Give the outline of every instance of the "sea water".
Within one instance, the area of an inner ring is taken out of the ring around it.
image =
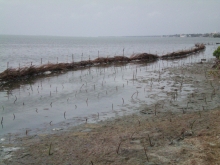
[[[165,81],[158,83],[157,81],[161,70],[166,67],[199,62],[203,59],[213,58],[212,53],[217,47],[216,43],[219,39],[211,38],[171,38],[149,37],[95,37],[91,38],[83,37],[64,37],[42,36],[1,36],[0,41],[0,72],[4,71],[8,67],[15,68],[25,66],[46,64],[47,63],[68,62],[92,59],[99,57],[112,57],[116,55],[124,55],[128,57],[136,53],[144,53],[144,52],[161,55],[171,52],[181,50],[192,48],[195,43],[203,43],[207,44],[206,49],[200,53],[177,61],[159,61],[151,63],[135,63],[116,65],[98,67],[98,66],[80,70],[69,71],[62,74],[51,75],[41,78],[33,79],[27,82],[19,83],[14,88],[5,88],[0,91],[0,119],[2,123],[0,130],[0,135],[2,136],[8,133],[23,132],[44,129],[49,131],[65,125],[75,125],[86,122],[94,122],[106,119],[106,118],[129,114],[139,111],[139,107],[142,103],[148,105],[153,104],[159,100],[163,100],[167,97],[166,92],[172,91],[171,83]],[[189,84],[182,87],[189,91],[193,90]],[[186,97],[187,93],[183,91],[180,96],[180,99]],[[162,86],[166,86],[166,91],[159,90]],[[163,77],[170,76],[164,73]]]

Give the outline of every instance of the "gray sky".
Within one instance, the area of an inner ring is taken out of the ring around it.
[[[202,33],[220,31],[220,0],[0,0],[0,34],[33,35],[44,35],[67,36],[129,36],[150,35],[154,35],[188,33]]]

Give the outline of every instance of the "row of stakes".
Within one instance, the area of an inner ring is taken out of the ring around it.
[[[135,72],[133,74],[133,80],[137,78],[136,76],[137,76],[137,66],[136,69],[136,75]],[[136,94],[138,97],[138,91],[137,91],[133,93],[131,97],[133,100],[133,96]],[[163,72],[159,71],[159,80],[157,81],[160,81],[161,73]],[[3,129],[3,118],[2,116],[1,123]],[[14,105],[17,100],[16,94],[15,96]],[[64,117],[66,120],[66,110],[64,113]],[[13,120],[15,120],[15,115],[13,112]],[[116,74],[117,71],[115,70],[115,66],[114,68],[115,72],[112,74]],[[87,105],[88,107],[88,97],[86,100]],[[80,87],[80,92],[81,90],[81,88],[86,84],[84,84]],[[155,116],[156,114],[156,104],[155,106]],[[31,90],[33,91],[31,84],[30,86]],[[151,88],[152,86],[153,82],[152,84],[152,78],[151,81]],[[122,98],[123,103],[121,104],[124,104],[124,99]],[[114,106],[112,102],[112,109],[113,111],[113,106]],[[36,107],[36,111],[38,114],[38,110]],[[86,118],[86,124],[88,119],[89,118]],[[50,106],[52,106],[52,102],[51,101]],[[81,75],[80,77],[81,81],[82,81]],[[191,102],[188,102],[187,105],[188,108],[188,104]],[[75,105],[75,108],[77,108],[77,105]],[[2,107],[4,111],[4,107],[2,105]],[[103,71],[100,71],[100,75],[101,73]],[[95,84],[94,86],[94,91],[95,89]],[[57,91],[57,86],[56,88],[56,93]],[[177,95],[177,90],[176,92],[176,97]],[[51,120],[50,124],[50,126],[52,122]],[[155,64],[155,68],[157,67]],[[117,87],[116,85],[116,89],[117,91]],[[51,97],[51,93],[50,91],[50,95]],[[175,101],[175,97],[174,95],[174,99]],[[25,105],[24,103],[23,101],[23,105]],[[98,112],[98,116],[99,118],[99,114]],[[76,97],[77,92],[75,95]],[[67,102],[69,99],[68,97]],[[163,65],[164,67],[164,62]],[[168,67],[168,62],[167,65]],[[179,62],[178,65],[179,67]],[[153,69],[153,64],[152,67]],[[128,80],[127,83],[128,85]],[[103,86],[103,81],[102,84]],[[182,87],[182,82],[181,85]],[[124,83],[123,86],[124,88]],[[106,93],[107,95],[107,90]],[[204,105],[203,108],[204,110]],[[171,65],[172,67],[172,64]],[[160,66],[159,67],[160,69]],[[121,69],[122,71],[122,68]],[[105,72],[105,69],[104,70]],[[63,87],[63,84],[62,85]],[[51,85],[50,86],[51,88]],[[39,86],[38,87],[39,89]],[[39,93],[39,90],[38,91]]]

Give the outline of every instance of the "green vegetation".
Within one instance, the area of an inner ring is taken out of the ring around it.
[[[220,33],[217,33],[212,36],[215,38],[220,38]]]
[[[214,56],[218,59],[220,59],[220,45],[213,53]]]

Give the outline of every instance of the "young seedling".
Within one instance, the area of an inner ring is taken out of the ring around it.
[[[145,155],[146,157],[148,162],[149,162],[149,158],[147,154],[147,150],[145,146],[144,145],[144,149]]]
[[[122,141],[120,141],[117,148],[116,153],[119,154],[120,144],[121,146]]]
[[[81,87],[80,88],[80,92],[81,90],[84,85],[83,83]]]
[[[122,97],[123,102],[122,106],[124,103],[124,99]]]
[[[64,113],[64,117],[66,120],[66,116],[65,118],[66,110]]]
[[[196,121],[195,119],[192,123],[188,123],[190,124],[190,128],[192,131],[193,127],[193,126]]]
[[[155,117],[157,113],[156,109],[157,105],[158,104],[155,104]]]
[[[88,97],[86,101],[87,105],[88,107]]]
[[[133,99],[134,94],[138,93],[136,92],[132,94],[131,98]]]
[[[16,100],[15,98],[14,103],[14,105],[17,100],[16,94],[15,96]]]
[[[140,127],[141,123],[139,119],[138,120],[139,125]]]
[[[99,120],[99,113],[97,113],[97,116]]]
[[[154,146],[148,133],[148,138],[150,146],[153,147]]]
[[[13,120],[15,120],[15,116],[13,112],[14,119],[13,117]]]
[[[52,152],[51,154],[52,143],[51,141],[49,148],[49,156],[53,154]]]

